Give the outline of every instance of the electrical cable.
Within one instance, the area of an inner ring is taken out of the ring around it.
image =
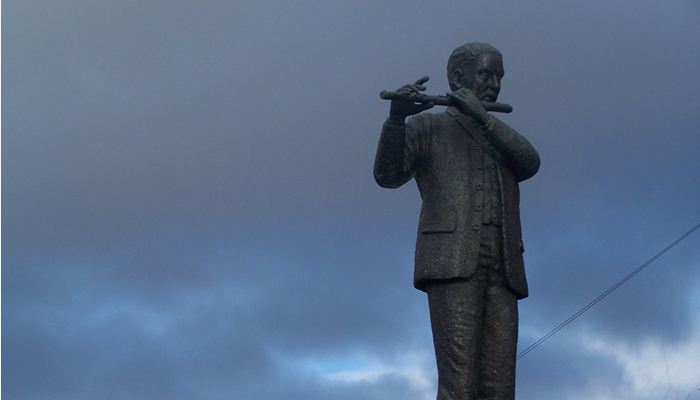
[[[655,255],[650,259],[635,270],[588,304],[541,338],[517,355],[516,361],[537,347],[567,325],[596,304],[612,292],[661,256],[700,227],[700,222],[672,243]]]

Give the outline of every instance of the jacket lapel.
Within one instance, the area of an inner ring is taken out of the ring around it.
[[[446,112],[456,120],[473,140],[481,146],[490,156],[496,160],[501,161],[502,159],[500,154],[483,135],[480,129],[471,118],[463,114],[453,107],[448,107]]]
[[[481,133],[481,129],[477,127],[471,118],[463,114],[453,107],[449,107],[446,112],[455,119],[474,140],[484,148],[487,149],[491,148],[491,146]]]

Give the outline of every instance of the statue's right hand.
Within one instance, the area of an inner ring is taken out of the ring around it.
[[[390,119],[403,122],[407,116],[416,114],[433,107],[435,105],[432,102],[423,104],[404,100],[391,100]],[[408,95],[426,90],[426,88],[423,84],[429,80],[429,76],[424,76],[416,81],[414,84],[404,85],[395,92],[404,93]]]

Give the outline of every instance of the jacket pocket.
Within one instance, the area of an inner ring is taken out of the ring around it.
[[[456,222],[456,218],[453,216],[439,220],[430,220],[422,221],[420,225],[420,229],[421,233],[425,234],[438,233],[451,233],[455,231]]]

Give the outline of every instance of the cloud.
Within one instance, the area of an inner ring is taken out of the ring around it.
[[[347,384],[353,384],[366,382],[371,384],[375,384],[381,380],[390,377],[395,377],[404,379],[411,391],[421,394],[424,399],[429,399],[433,397],[436,390],[435,382],[436,378],[435,374],[428,373],[422,363],[412,363],[417,365],[409,365],[402,367],[378,365],[360,369],[338,372],[325,375],[324,378],[334,381],[341,382]]]
[[[390,107],[377,94],[430,74],[429,94],[446,92],[445,62],[453,48],[471,40],[491,42],[506,55],[502,97],[516,112],[501,118],[531,140],[544,160],[539,174],[521,185],[525,254],[531,297],[521,302],[521,349],[538,339],[689,229],[698,220],[700,131],[698,77],[700,36],[696,6],[685,2],[656,3],[592,2],[573,5],[550,1],[490,3],[357,2],[331,5],[313,1],[202,4],[191,2],[43,2],[28,0],[4,2],[3,125],[3,393],[12,398],[217,399],[228,398],[423,399],[434,390],[435,375],[426,298],[411,287],[413,254],[420,198],[413,182],[393,192],[376,187],[371,172],[379,131]],[[684,356],[695,354],[699,251],[695,233],[518,363],[518,398],[600,398],[682,396],[693,384]]]
[[[693,323],[694,335],[687,340],[680,343],[669,345],[657,340],[648,340],[640,346],[632,345],[623,341],[613,340],[597,337],[589,337],[584,339],[583,344],[588,351],[595,352],[612,359],[622,367],[624,379],[628,396],[638,398],[696,398],[700,395],[697,391],[700,384],[700,376],[697,371],[697,361],[700,356],[698,320]]]

